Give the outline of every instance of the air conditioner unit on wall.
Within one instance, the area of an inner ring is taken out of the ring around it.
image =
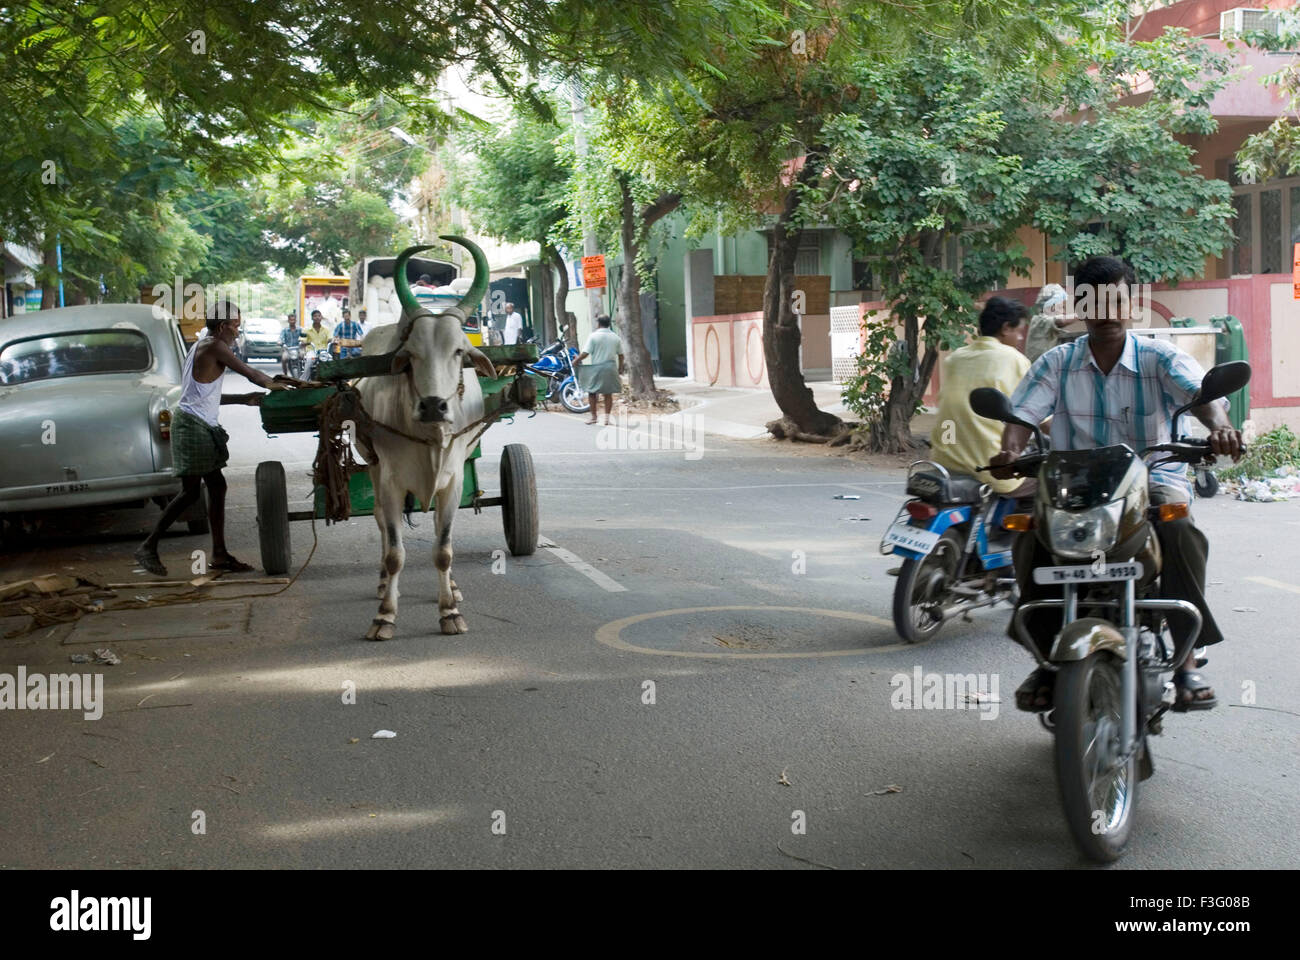
[[[1220,39],[1228,39],[1255,32],[1279,33],[1281,21],[1277,13],[1266,9],[1256,8],[1235,8],[1220,12]]]

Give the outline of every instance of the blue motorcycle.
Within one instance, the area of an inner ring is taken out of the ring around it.
[[[881,553],[902,556],[904,563],[890,573],[898,576],[893,601],[893,619],[898,636],[912,644],[931,639],[949,619],[1003,601],[1014,603],[1018,592],[1012,567],[1012,533],[1002,522],[1015,511],[1017,499],[998,496],[975,476],[950,473],[940,464],[922,460],[909,466],[906,492],[916,498],[905,502],[880,543]]]
[[[578,384],[573,362],[579,354],[575,348],[567,347],[564,337],[568,330],[567,324],[561,328],[561,338],[541,352],[537,362],[526,366],[529,371],[545,377],[547,381],[546,401],[553,402],[558,400],[568,411],[575,413],[586,413],[591,408],[588,397]],[[528,342],[537,342],[535,338]]]

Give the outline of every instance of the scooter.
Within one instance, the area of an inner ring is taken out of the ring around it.
[[[1155,773],[1148,738],[1161,733],[1164,714],[1177,704],[1175,685],[1167,678],[1185,662],[1199,635],[1203,617],[1190,602],[1155,596],[1163,559],[1154,525],[1188,516],[1187,503],[1149,504],[1147,454],[1164,454],[1152,467],[1174,462],[1195,465],[1213,462],[1208,440],[1178,435],[1178,421],[1191,408],[1232,394],[1250,382],[1250,364],[1236,361],[1216,366],[1205,375],[1198,395],[1175,413],[1170,434],[1177,439],[1135,452],[1123,443],[1092,450],[1061,451],[1025,456],[1005,466],[1018,476],[1038,474],[1039,486],[1032,513],[1006,516],[1005,523],[1036,537],[1053,558],[1053,565],[1033,569],[1033,583],[1061,586],[1062,597],[1023,602],[1013,616],[1013,632],[1044,669],[1054,671],[1054,709],[1043,722],[1055,735],[1055,768],[1066,819],[1077,846],[1091,860],[1108,863],[1121,857],[1133,831],[1139,783]],[[1016,417],[1009,398],[994,388],[981,388],[971,392],[971,408],[981,416],[1026,427],[1041,438],[1038,427]],[[1042,655],[1025,620],[1034,611],[1055,611],[1063,623]]]
[[[1016,579],[1010,575],[1012,534],[1002,529],[1002,520],[1014,510],[1017,500],[992,494],[991,488],[972,475],[952,474],[936,462],[921,460],[910,465],[906,490],[916,498],[905,502],[881,541],[880,553],[902,556],[893,599],[893,620],[897,634],[906,642],[916,643],[931,639],[947,621],[978,608],[1016,600]]]
[[[561,336],[553,344],[542,351],[537,362],[526,367],[529,371],[547,377],[546,401],[558,401],[572,413],[587,413],[590,408],[589,398],[578,384],[573,362],[579,353],[575,348],[567,347],[564,336],[569,329],[567,325],[561,327]],[[537,342],[536,337],[528,342]]]

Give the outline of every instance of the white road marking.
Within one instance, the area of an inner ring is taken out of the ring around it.
[[[539,545],[587,577],[599,586],[610,592],[626,592],[627,588],[592,566],[568,550],[557,545],[547,537],[539,536]]]
[[[1298,586],[1266,577],[1254,576],[1250,576],[1243,579],[1295,593],[1300,593],[1300,586]]]

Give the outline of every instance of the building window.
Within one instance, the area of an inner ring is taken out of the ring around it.
[[[1232,185],[1235,216],[1235,242],[1221,263],[1225,274],[1287,273],[1292,260],[1292,244],[1300,240],[1300,177],[1279,178],[1260,184],[1242,183],[1234,164],[1223,158],[1218,164],[1218,176]]]

